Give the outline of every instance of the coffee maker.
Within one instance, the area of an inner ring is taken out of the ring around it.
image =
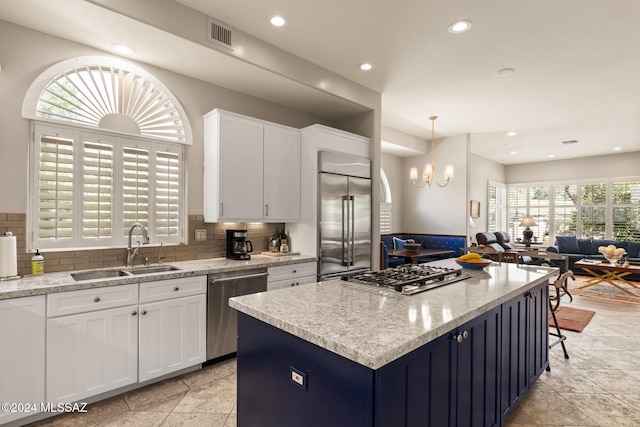
[[[247,230],[228,230],[226,232],[226,258],[237,260],[248,260],[252,257],[248,254],[253,251],[252,241],[246,240],[247,234]]]

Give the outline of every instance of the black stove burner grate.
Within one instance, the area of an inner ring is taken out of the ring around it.
[[[394,268],[373,272],[360,273],[353,275],[343,275],[341,280],[362,284],[388,288],[406,295],[410,295],[466,279],[472,276],[462,274],[462,269],[452,268],[422,264],[409,264]]]

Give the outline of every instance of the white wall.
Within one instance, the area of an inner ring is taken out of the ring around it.
[[[403,186],[407,184],[409,175],[408,171],[405,171],[403,158],[387,153],[382,153],[381,158],[381,168],[384,172],[387,178],[389,184],[392,200],[392,233],[404,232],[402,223],[402,219],[404,208],[404,195]]]
[[[442,188],[435,184],[428,188],[417,188],[407,179],[403,192],[404,206],[402,225],[405,232],[451,235],[466,235],[468,219],[467,178],[467,134],[448,138],[435,141],[435,180],[443,184],[443,175],[446,165],[451,164],[454,168],[454,177],[446,187]],[[411,167],[417,167],[420,177],[426,163],[431,163],[431,150],[425,155],[405,158],[403,167],[407,176]]]
[[[636,176],[640,175],[640,152],[632,152],[603,156],[599,156],[565,160],[557,160],[506,166],[506,183],[519,183],[542,182],[596,178]]]
[[[8,23],[0,20],[0,40],[11,40],[15,43],[1,43],[0,56],[3,65],[0,74],[0,92],[3,98],[0,104],[0,184],[0,212],[25,213],[27,209],[28,121],[21,117],[21,109],[26,91],[34,79],[54,63],[70,58],[89,55],[112,56],[101,51]],[[193,145],[186,150],[188,182],[188,214],[199,214],[203,213],[203,124],[202,115],[215,108],[219,108],[299,128],[318,123],[335,126],[331,121],[224,88],[141,63],[135,63],[164,83],[174,94],[185,109],[193,131]]]
[[[487,213],[488,201],[488,181],[506,182],[506,166],[486,158],[473,154],[469,154],[469,199],[479,201],[480,203],[480,217],[473,219],[477,229],[470,229],[470,235],[474,237],[477,232],[486,231],[488,228],[488,217]]]

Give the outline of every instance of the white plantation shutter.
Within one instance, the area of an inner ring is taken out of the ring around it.
[[[139,141],[109,133],[83,132],[77,129],[33,123],[33,148],[31,152],[30,206],[29,239],[29,249],[49,249],[100,248],[126,245],[129,227],[136,221],[147,227],[151,244],[168,243],[172,244],[185,243],[185,180],[182,145],[149,141]]]
[[[112,238],[112,219],[113,167],[113,149],[111,145],[89,142],[85,142],[83,156],[83,238]]]
[[[48,240],[71,239],[73,235],[73,192],[74,176],[73,163],[74,159],[73,150],[73,139],[43,134],[39,137],[39,171],[38,184],[39,192],[37,238]]]
[[[122,235],[126,236],[131,225],[137,222],[148,228],[149,224],[149,151],[144,149],[125,147],[123,157],[123,226]]]
[[[175,236],[179,235],[179,229],[180,211],[179,207],[180,185],[180,156],[176,153],[160,151],[156,153],[155,170],[155,216],[156,222],[155,227],[157,236]]]
[[[392,203],[380,203],[380,234],[390,234],[392,229],[391,224],[392,226]]]

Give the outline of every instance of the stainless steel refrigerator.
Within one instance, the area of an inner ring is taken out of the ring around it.
[[[369,159],[327,151],[319,151],[319,239],[319,275],[324,278],[353,271],[371,269],[371,176]]]

